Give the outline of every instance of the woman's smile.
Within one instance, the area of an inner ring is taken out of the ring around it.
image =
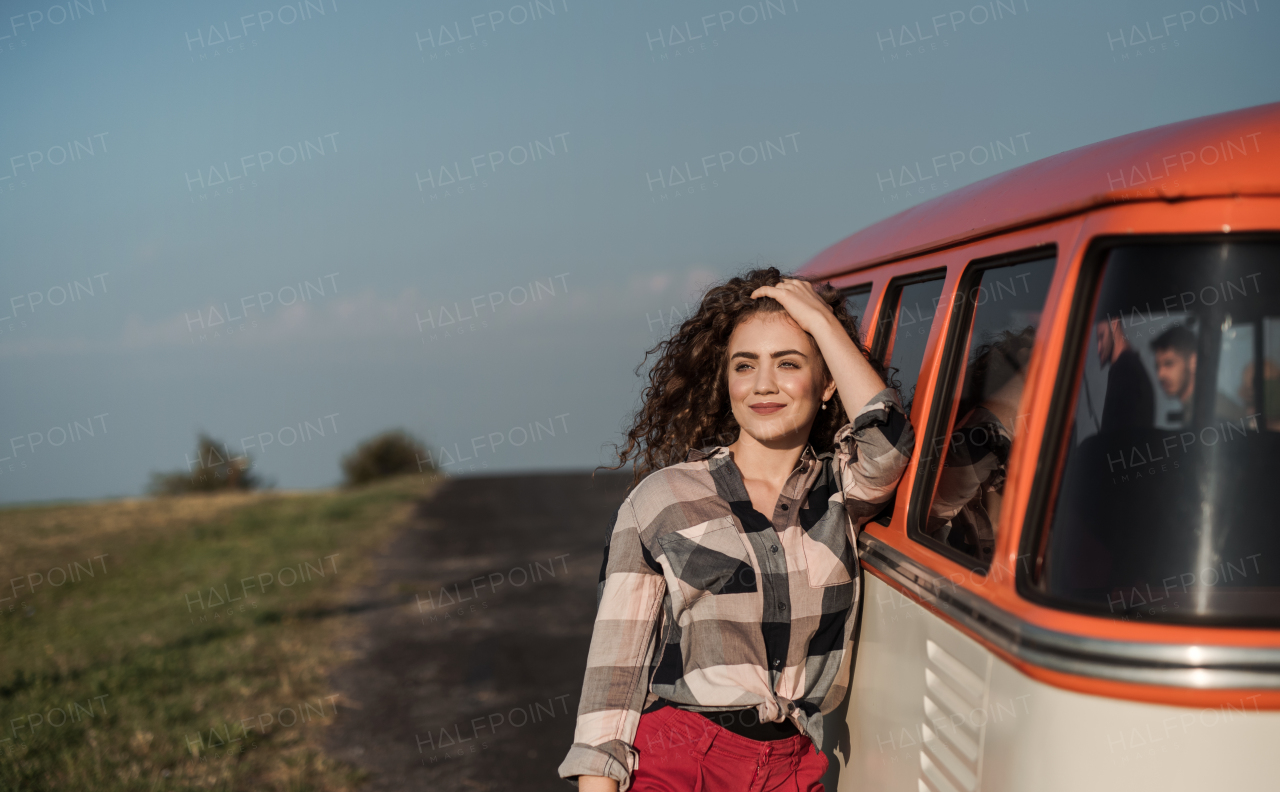
[[[786,405],[778,402],[759,402],[748,406],[756,413],[762,415],[771,415],[783,409]]]

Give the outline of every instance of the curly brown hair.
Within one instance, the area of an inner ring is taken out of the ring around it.
[[[647,352],[636,370],[638,377],[651,355],[659,355],[648,376],[650,382],[641,393],[642,406],[633,417],[625,447],[614,446],[619,464],[603,468],[615,471],[631,461],[634,470],[633,485],[657,469],[683,461],[690,449],[733,443],[740,429],[729,404],[726,370],[729,338],[740,322],[758,313],[785,313],[785,308],[774,298],[752,299],[750,295],[761,286],[775,286],[794,275],[783,275],[776,267],[754,269],[707,290],[696,311],[666,338]],[[838,397],[817,414],[808,439],[818,454],[832,449],[835,432],[849,420]],[[858,335],[858,317],[849,315],[843,296],[826,282],[816,290],[879,375],[885,379],[885,367],[869,356]]]

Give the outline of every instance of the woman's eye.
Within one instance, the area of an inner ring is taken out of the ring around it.
[[[789,366],[793,368],[800,368],[794,361],[786,360],[781,363],[780,366]]]

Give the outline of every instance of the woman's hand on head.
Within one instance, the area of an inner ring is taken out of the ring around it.
[[[596,776],[578,776],[578,786],[579,792],[617,792],[618,788],[618,782],[611,778]]]
[[[813,337],[839,394],[847,415],[854,416],[872,397],[885,388],[884,381],[867,360],[866,355],[836,317],[831,306],[818,295],[812,283],[798,279],[785,279],[776,286],[761,287],[752,292],[751,298],[771,297],[777,300],[801,329]]]
[[[818,296],[814,284],[808,281],[797,279],[783,279],[778,285],[761,287],[752,292],[751,298],[769,297],[778,301],[801,329],[810,334],[814,335],[835,319],[831,306]]]

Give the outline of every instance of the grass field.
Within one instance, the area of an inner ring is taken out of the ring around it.
[[[435,482],[412,476],[351,491],[199,495],[0,510],[0,790],[144,790],[211,789],[336,790],[354,788],[360,780],[351,769],[327,759],[319,749],[318,732],[332,719],[338,699],[328,687],[326,673],[343,659],[335,648],[351,626],[340,606],[370,569],[370,558]]]

